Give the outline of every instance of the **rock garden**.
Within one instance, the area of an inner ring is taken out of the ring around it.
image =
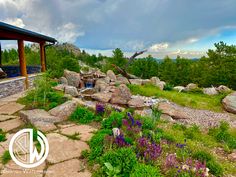
[[[0,100],[0,154],[1,158],[0,169],[0,177],[12,176],[16,172],[18,176],[53,177],[122,176],[140,177],[147,176],[153,177],[157,176],[236,176],[236,93],[225,86],[206,88],[200,88],[195,84],[189,84],[185,86],[170,86],[156,77],[148,79],[140,79],[135,77],[128,79],[120,75],[115,75],[113,71],[109,70],[105,73],[95,70],[77,73],[66,69],[62,78],[52,80],[45,76],[41,76],[35,83],[35,88],[26,92],[8,97]],[[34,171],[20,168],[11,160],[8,150],[9,140],[19,129],[30,127],[36,130],[41,130],[46,136],[49,142],[50,150],[47,160]],[[192,102],[191,98],[195,99],[197,103]]]

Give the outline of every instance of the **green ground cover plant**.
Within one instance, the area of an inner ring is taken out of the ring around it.
[[[1,157],[1,160],[2,164],[7,164],[11,159],[11,157],[9,151],[5,151]]]
[[[57,85],[57,83],[53,81],[45,74],[46,75],[39,76],[34,82],[34,84],[35,88],[31,90],[28,91],[26,96],[18,100],[19,103],[26,105],[26,109],[33,109],[37,108],[42,109],[49,110],[63,103],[69,99],[63,96],[65,95],[61,92],[56,91],[52,89],[52,85],[53,86]]]
[[[6,140],[6,134],[0,127],[0,142],[2,142]]]

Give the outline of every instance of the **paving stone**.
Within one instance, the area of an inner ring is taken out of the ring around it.
[[[51,163],[56,163],[71,159],[80,156],[82,151],[88,149],[89,149],[89,147],[85,142],[81,141],[71,140],[64,136],[56,133],[51,133],[46,135],[49,143],[49,147],[50,149],[49,154],[47,160]]]
[[[0,106],[2,106],[10,102],[7,101],[4,101],[0,100]]]
[[[90,172],[87,170],[85,168],[82,162],[77,159],[73,159],[68,161],[67,161],[50,166],[47,170],[46,176],[44,177],[90,177],[92,176]]]
[[[4,105],[0,107],[0,114],[4,114],[11,115],[21,110],[26,106],[15,102],[11,102],[9,103]]]
[[[73,123],[68,123],[70,122],[66,123],[62,122],[62,123],[57,124],[58,127],[62,129],[70,127],[77,125]]]
[[[89,141],[93,135],[92,131],[93,132],[97,130],[98,129],[93,128],[92,126],[86,125],[77,125],[69,127],[62,129],[61,128],[61,133],[67,135],[72,135],[76,133],[79,133],[79,137],[82,138],[79,140],[85,141]]]
[[[8,119],[13,119],[17,118],[17,116],[9,115],[0,115],[0,122],[3,121],[10,120]]]
[[[12,159],[9,163],[4,166],[1,172],[2,174],[1,173],[0,177],[43,177],[43,171],[46,165],[45,163],[44,163],[37,167],[31,169],[23,168],[19,166],[13,162]]]
[[[57,128],[54,124],[54,123],[59,122],[62,120],[58,117],[52,116],[46,111],[41,109],[32,109],[34,110],[20,111],[19,113],[20,117],[24,120],[29,122],[35,126],[40,130],[44,132],[46,132],[54,130]]]
[[[49,113],[54,116],[58,117],[62,120],[67,120],[72,113],[73,113],[76,108],[78,104],[76,101],[72,100],[68,101],[50,110]]]
[[[22,120],[20,118],[16,118],[16,119],[9,120],[2,122],[0,122],[0,127],[3,131],[7,132],[14,129],[19,127],[24,124]]]
[[[19,93],[18,93],[4,98],[0,99],[0,102],[15,102],[20,98],[24,96],[26,92],[24,91]]]

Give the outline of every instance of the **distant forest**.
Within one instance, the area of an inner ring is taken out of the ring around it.
[[[157,60],[150,55],[145,58],[137,58],[128,66],[127,71],[130,73],[142,78],[149,78],[153,76],[156,76],[168,83],[175,86],[180,85],[186,86],[189,83],[195,83],[203,87],[225,85],[236,90],[236,45],[228,45],[223,42],[215,43],[215,50],[209,49],[206,56],[202,57],[198,60],[192,60],[187,58],[177,57],[174,61],[167,56],[161,61]],[[81,67],[79,66],[78,61],[79,60],[90,66],[99,68],[104,72],[110,69],[116,71],[112,65],[112,63],[122,68],[126,66],[128,60],[120,49],[114,49],[112,57],[107,57],[100,54],[98,56],[94,55],[90,55],[83,51],[76,55],[70,50],[57,46],[49,46],[46,51],[47,55],[47,65],[49,74],[53,77],[57,77],[61,76],[65,68],[76,71],[79,71]],[[4,65],[18,64],[18,54],[16,49],[2,51],[2,60]],[[26,46],[25,49],[27,64],[30,65],[40,64],[39,51],[33,50],[30,46]]]

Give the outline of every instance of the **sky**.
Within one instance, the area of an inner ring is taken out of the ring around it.
[[[0,0],[0,21],[4,22],[47,35],[54,37],[60,42],[67,42],[72,43],[92,54],[101,54],[110,56],[115,48],[121,48],[124,52],[126,56],[130,56],[134,52],[146,49],[147,51],[143,56],[150,54],[157,58],[162,58],[167,55],[174,59],[178,55],[190,58],[197,58],[206,55],[207,50],[214,47],[214,43],[221,41],[231,44],[236,44],[236,0]],[[8,42],[4,41],[1,47],[10,48],[16,45],[15,41]]]

